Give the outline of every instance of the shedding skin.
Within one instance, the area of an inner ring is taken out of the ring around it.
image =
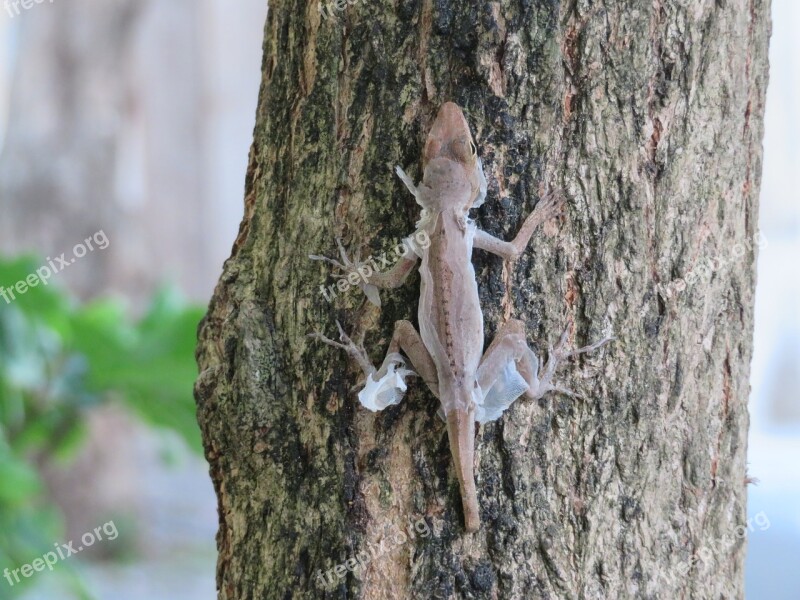
[[[522,394],[533,401],[552,391],[575,395],[552,381],[558,365],[571,356],[592,351],[608,343],[612,338],[572,351],[566,349],[571,319],[555,348],[550,348],[547,362],[543,364],[527,344],[524,322],[512,319],[503,325],[484,354],[483,318],[471,256],[473,248],[480,248],[511,262],[520,257],[537,227],[563,212],[564,198],[557,193],[542,198],[512,241],[507,242],[478,229],[467,212],[483,203],[486,195],[486,180],[466,118],[458,106],[450,101],[440,108],[423,151],[423,181],[417,186],[398,166],[397,173],[423,210],[415,234],[424,233],[431,243],[424,248],[407,238],[414,253],[406,255],[386,273],[374,273],[362,287],[371,302],[379,305],[378,289],[399,287],[419,261],[421,284],[418,313],[419,333],[409,321],[398,321],[381,369],[374,369],[363,346],[354,344],[339,325],[341,343],[317,333],[311,336],[346,351],[358,362],[368,379],[358,399],[372,411],[401,401],[405,388],[404,377],[416,372],[441,403],[461,494],[466,530],[471,533],[480,529],[480,514],[474,475],[475,423],[495,420]],[[313,255],[312,259],[328,261],[345,274],[359,271],[360,261],[351,261],[338,239],[341,261]],[[405,369],[403,353],[415,371]]]

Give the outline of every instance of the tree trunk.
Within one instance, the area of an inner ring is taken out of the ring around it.
[[[219,598],[742,598],[743,592],[748,376],[751,348],[763,108],[767,77],[769,2],[758,0],[615,2],[341,2],[342,7],[275,0],[267,21],[262,90],[246,188],[246,215],[199,334],[198,414],[219,502]],[[436,415],[437,402],[417,379],[402,403],[375,415],[361,408],[350,388],[359,381],[358,368],[342,353],[305,337],[315,329],[333,337],[337,318],[349,332],[364,333],[373,363],[382,359],[396,319],[415,319],[420,279],[381,293],[384,307],[377,309],[352,290],[327,301],[319,286],[336,283],[308,253],[333,255],[337,236],[364,256],[381,254],[412,232],[419,208],[391,171],[399,163],[418,181],[424,137],[440,104],[449,99],[464,107],[489,179],[489,196],[475,217],[481,228],[509,240],[544,192],[561,189],[568,198],[567,217],[535,238],[510,274],[497,258],[477,250],[474,255],[488,342],[506,317],[527,322],[529,342],[545,351],[572,315],[574,345],[592,342],[611,329],[618,339],[604,351],[570,362],[560,380],[581,396],[575,400],[551,393],[539,404],[518,400],[500,421],[478,428],[476,474],[482,529],[467,536],[444,422]]]

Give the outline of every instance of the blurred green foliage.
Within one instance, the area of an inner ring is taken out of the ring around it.
[[[119,302],[103,301],[80,305],[55,286],[39,284],[9,303],[0,296],[0,569],[20,567],[50,550],[64,532],[59,512],[48,497],[37,467],[75,454],[82,440],[87,409],[112,400],[124,403],[147,422],[176,431],[196,452],[202,452],[192,392],[196,371],[194,352],[197,326],[204,309],[188,305],[177,292],[168,289],[157,294],[144,317],[133,323]],[[32,274],[42,262],[31,258],[0,260],[0,285],[8,288]],[[4,593],[17,593],[23,585],[10,588],[0,579]]]

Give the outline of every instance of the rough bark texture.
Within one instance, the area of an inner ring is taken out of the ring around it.
[[[747,408],[763,108],[767,80],[768,2],[762,0],[482,2],[369,0],[321,19],[317,3],[274,1],[268,17],[261,97],[247,183],[245,220],[199,333],[197,405],[220,510],[218,583],[220,598],[742,598],[744,541],[731,534],[745,522]],[[489,341],[506,314],[525,320],[530,341],[546,351],[570,313],[575,317],[574,344],[585,343],[612,329],[619,338],[610,349],[568,365],[561,380],[584,397],[582,402],[551,395],[538,405],[518,401],[502,420],[478,430],[476,470],[483,526],[476,535],[463,534],[461,506],[444,424],[436,415],[436,402],[417,380],[402,404],[375,415],[360,408],[350,388],[360,377],[345,355],[304,337],[316,328],[332,336],[336,317],[353,333],[364,331],[374,363],[382,359],[395,319],[416,319],[418,276],[402,289],[382,292],[383,310],[370,306],[356,290],[326,302],[318,287],[331,283],[324,265],[308,261],[308,253],[333,253],[335,235],[365,254],[382,252],[412,231],[418,208],[390,169],[399,163],[418,179],[422,143],[436,110],[447,99],[464,106],[490,181],[488,200],[475,216],[482,228],[509,239],[544,192],[561,188],[569,199],[565,220],[543,231],[506,279],[500,260],[474,252]],[[319,575],[383,541],[385,552],[330,583]],[[403,540],[396,530],[422,518],[433,533]]]

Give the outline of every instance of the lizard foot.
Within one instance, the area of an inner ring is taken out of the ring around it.
[[[340,342],[333,340],[318,332],[307,334],[309,338],[316,339],[326,344],[343,350],[349,354],[359,365],[368,377],[376,372],[376,370],[370,361],[365,349],[360,345],[355,344],[352,340],[346,333],[337,319],[336,323],[339,333]]]
[[[543,197],[542,197],[534,210],[538,212],[541,222],[546,222],[552,218],[561,215],[566,204],[566,200],[563,194],[559,191],[552,191]]]
[[[411,375],[416,375],[415,371],[406,368],[404,359],[398,352],[391,352],[386,356],[380,369],[376,370],[372,364],[363,346],[355,344],[345,332],[340,323],[336,322],[340,336],[340,343],[317,332],[308,335],[329,345],[342,349],[355,359],[366,375],[364,386],[358,394],[359,400],[363,406],[372,411],[378,411],[401,401],[407,389],[405,378]]]
[[[579,397],[574,391],[554,383],[554,378],[556,371],[561,363],[568,358],[596,350],[615,340],[613,336],[606,337],[595,343],[573,350],[567,350],[567,343],[569,332],[573,324],[572,318],[568,318],[568,322],[555,347],[551,345],[548,350],[548,360],[535,376],[535,385],[530,388],[526,394],[529,398],[538,399],[548,391],[556,391],[572,397]]]
[[[350,259],[347,252],[344,247],[341,239],[337,237],[336,242],[339,250],[341,261],[321,255],[308,255],[311,260],[326,262],[334,266],[339,271],[339,275],[350,281],[350,275],[354,273],[358,275],[359,280],[357,284],[360,289],[364,292],[370,302],[378,307],[382,306],[378,289],[375,285],[368,283],[369,278],[373,273],[372,267],[367,263],[361,263],[360,249],[356,251],[353,260]]]

